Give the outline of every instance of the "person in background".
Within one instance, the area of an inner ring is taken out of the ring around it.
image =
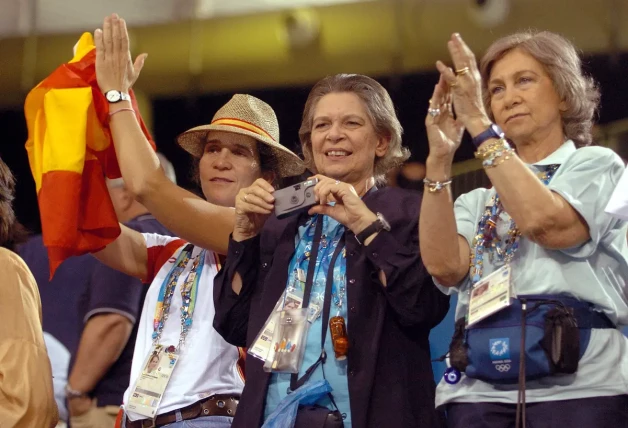
[[[65,392],[65,386],[67,382],[67,378],[71,355],[65,346],[49,333],[43,331],[44,339],[51,364],[53,380],[53,386],[55,399],[59,414],[59,421],[56,428],[66,428],[69,417],[66,405]]]
[[[47,348],[53,371],[55,396],[57,400],[61,422],[67,423],[69,418],[66,405],[65,390],[71,356],[75,354],[82,329],[77,309],[79,300],[89,285],[92,269],[99,262],[89,255],[70,258],[60,265],[53,278],[49,278],[49,262],[46,248],[43,244],[42,235],[33,235],[26,242],[18,246],[18,253],[23,259],[31,271],[36,281],[41,299],[43,328],[45,335]]]
[[[66,390],[72,428],[109,428],[113,426],[129,382],[139,319],[147,290],[137,278],[124,274],[101,263],[94,263],[88,284],[78,303],[79,319],[83,326],[77,351],[72,357]],[[138,232],[171,235],[127,189],[123,179],[107,180],[108,189],[118,220],[127,227]],[[163,155],[158,154],[164,171],[172,182],[177,182],[172,165]]]
[[[397,186],[404,189],[423,191],[423,180],[425,177],[425,165],[422,163],[413,161],[405,163],[401,168],[397,176],[396,181]]]
[[[24,261],[14,252],[17,245],[25,240],[26,232],[16,219],[12,206],[14,195],[14,178],[7,165],[0,158],[0,279],[0,369],[0,423],[4,426],[18,428],[30,428],[34,427],[51,428],[57,424],[59,417],[54,395],[51,365],[47,352],[42,329],[41,304],[36,282]]]
[[[475,56],[457,33],[447,43],[455,69],[436,63],[441,77],[435,88],[425,120],[430,147],[420,221],[421,253],[426,266],[444,293],[459,293],[456,317],[464,329],[472,286],[493,272],[510,268],[512,285],[518,297],[512,305],[481,321],[474,329],[491,327],[501,317],[512,316],[520,323],[524,297],[557,300],[573,309],[580,331],[580,357],[575,374],[548,375],[525,383],[523,407],[519,367],[501,366],[502,372],[514,370],[514,381],[497,384],[474,377],[443,379],[438,386],[436,404],[445,407],[450,428],[511,427],[520,419],[524,426],[553,428],[566,427],[606,428],[628,424],[628,341],[615,326],[628,324],[628,248],[626,244],[627,224],[604,213],[604,209],[624,168],[622,160],[610,149],[589,146],[592,141],[591,129],[600,94],[592,80],[583,74],[579,55],[569,40],[550,32],[523,32],[494,41],[477,67]],[[450,186],[452,162],[465,128],[470,134],[493,188],[473,190],[452,201]],[[474,352],[491,353],[484,361],[497,360],[511,349],[503,341],[500,348],[476,347]],[[498,368],[488,365],[494,377]]]
[[[383,187],[385,174],[408,158],[409,153],[400,140],[402,130],[389,95],[379,83],[367,76],[340,74],[322,79],[313,87],[306,102],[299,134],[306,163],[319,181],[314,190],[318,203],[307,212],[281,220],[272,215],[275,201],[271,184],[261,179],[240,191],[236,199],[236,220],[225,266],[215,280],[216,315],[214,326],[231,344],[250,347],[275,308],[283,309],[291,300],[315,310],[307,338],[304,360],[297,377],[284,373],[265,373],[261,359],[246,355],[247,381],[240,404],[247,410],[236,415],[234,426],[249,428],[276,422],[290,413],[285,406],[296,406],[291,397],[328,382],[333,390],[316,401],[316,412],[304,407],[296,409],[296,426],[314,426],[314,419],[335,420],[335,426],[355,427],[433,427],[441,425],[434,408],[434,381],[431,368],[428,338],[430,329],[440,322],[448,310],[448,300],[435,286],[422,263],[418,243],[418,220],[420,201],[415,192]],[[325,313],[346,324],[348,351],[337,359]],[[305,281],[312,285],[307,295]],[[313,262],[319,269],[309,269]]]

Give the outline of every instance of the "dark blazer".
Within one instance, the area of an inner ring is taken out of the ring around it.
[[[391,225],[391,232],[380,232],[367,247],[361,246],[349,230],[345,234],[346,247],[349,351],[348,358],[348,381],[353,427],[380,427],[427,428],[440,426],[440,419],[434,408],[435,386],[431,367],[428,337],[430,330],[442,320],[448,311],[449,301],[434,285],[420,258],[418,238],[418,222],[421,194],[391,187],[368,193],[363,200],[372,211],[382,213]],[[247,241],[230,242],[226,263],[215,280],[214,295],[216,309],[214,328],[230,343],[236,346],[250,346],[267,319],[286,286],[289,262],[295,250],[295,238],[299,225],[305,222],[307,214],[280,220],[273,216],[266,223],[260,235]],[[247,354],[246,365],[246,383],[232,427],[252,428],[262,424],[269,374],[263,371],[263,362]],[[242,276],[243,286],[239,296],[234,293],[230,285],[236,271]],[[377,277],[380,270],[386,273],[387,287],[383,286]]]

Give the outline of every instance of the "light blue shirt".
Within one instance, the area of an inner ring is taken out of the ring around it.
[[[345,416],[344,427],[351,428],[351,417],[347,373],[347,360],[339,361],[335,359],[331,336],[328,329],[325,342],[325,349],[327,356],[326,364],[319,365],[310,378],[308,383],[326,378],[333,390],[332,394],[339,411]],[[275,410],[281,400],[286,397],[290,384],[291,375],[283,373],[272,373],[267,393],[264,420]],[[317,361],[321,352],[321,336],[323,327],[329,328],[323,325],[320,315],[311,325],[308,331],[306,349],[299,375],[300,378],[309,367]],[[294,283],[298,259],[303,257],[304,237],[307,232],[311,243],[316,217],[299,228],[295,243],[296,250],[289,267],[288,290]],[[326,269],[316,268],[309,302],[317,302],[322,306],[325,290],[327,273]],[[344,226],[328,216],[323,216],[323,236],[339,239],[344,232]],[[343,250],[337,259],[334,268],[334,289],[340,289],[341,285],[346,282],[346,260]],[[348,328],[346,309],[347,302],[346,291],[341,299],[342,303],[339,308],[332,295],[330,318],[339,315],[344,318]],[[336,410],[328,396],[316,403],[331,409]],[[321,257],[331,257],[333,251],[323,251],[321,247],[317,259],[317,266],[321,264]]]
[[[573,142],[568,141],[551,155],[529,167],[536,173],[550,164],[561,164],[547,187],[562,197],[578,212],[588,225],[591,239],[574,248],[559,250],[547,249],[521,236],[518,249],[511,263],[513,285],[517,294],[565,294],[593,303],[598,310],[603,311],[615,324],[628,325],[628,251],[627,238],[628,226],[626,222],[612,217],[604,212],[611,195],[625,168],[619,156],[609,149],[600,147],[576,148]],[[619,330],[599,329],[592,332],[590,343],[579,364],[578,373],[571,375],[553,376],[526,383],[527,402],[535,402],[628,394],[628,341]],[[436,406],[451,402],[498,402],[517,403],[517,385],[493,385],[463,376],[459,384],[451,385],[441,381],[437,388]],[[458,233],[466,239],[471,248],[484,207],[496,193],[494,188],[475,190],[459,197],[454,207]],[[468,308],[468,291],[472,284],[468,275],[458,286],[449,288],[437,284],[445,294],[458,293],[456,319],[464,316]],[[483,278],[501,266],[491,262],[485,252],[483,260]],[[510,220],[508,213],[503,213],[497,224],[498,235],[503,236]]]

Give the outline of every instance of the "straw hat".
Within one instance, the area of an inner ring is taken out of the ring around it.
[[[277,163],[275,170],[282,177],[288,177],[303,173],[305,168],[300,158],[291,151],[279,143],[279,128],[277,119],[274,111],[268,104],[253,96],[242,94],[235,94],[232,99],[216,112],[210,124],[198,126],[183,133],[177,137],[178,144],[195,157],[202,157],[207,135],[210,130],[230,132],[249,136],[270,147],[274,158]]]

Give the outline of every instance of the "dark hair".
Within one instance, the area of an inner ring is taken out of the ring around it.
[[[567,110],[561,113],[564,136],[574,141],[577,147],[591,145],[593,120],[601,96],[594,80],[582,72],[581,60],[573,44],[565,38],[557,34],[546,31],[527,31],[510,35],[499,39],[490,46],[480,62],[480,69],[482,80],[484,104],[492,120],[491,95],[487,87],[492,69],[496,62],[513,49],[520,49],[541,63],[552,80],[554,87],[560,98],[567,106]]]
[[[308,96],[304,109],[299,135],[306,167],[311,171],[316,172],[312,152],[311,136],[313,116],[316,105],[321,98],[331,93],[341,93],[346,92],[355,94],[363,101],[368,115],[378,136],[390,138],[389,146],[385,155],[374,160],[374,174],[377,184],[384,184],[386,180],[385,174],[390,170],[401,165],[410,155],[409,150],[402,145],[402,127],[396,115],[393,102],[385,88],[375,80],[367,76],[356,74],[338,74],[331,76],[327,76],[315,84]]]
[[[24,242],[28,235],[26,229],[17,221],[12,205],[14,197],[15,179],[8,166],[0,158],[0,246],[15,252],[17,245]]]

